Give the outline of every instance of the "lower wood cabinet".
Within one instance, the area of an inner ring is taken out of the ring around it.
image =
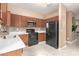
[[[0,55],[1,56],[21,56],[23,52],[23,49],[19,49],[19,50],[12,51],[7,53],[1,54]]]
[[[21,39],[22,39],[25,44],[28,44],[28,34],[22,34],[24,35],[19,35]]]
[[[46,33],[38,33],[38,40],[39,42],[47,40],[46,39]]]
[[[38,42],[41,42],[46,40],[46,33],[38,33]],[[19,35],[20,37],[26,45],[28,45],[29,35],[27,34],[22,34],[24,35]]]

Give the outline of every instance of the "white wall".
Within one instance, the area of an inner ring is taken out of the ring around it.
[[[67,32],[66,31],[67,36],[67,40],[70,41],[73,39],[72,36],[72,18],[73,16],[71,11],[67,11],[67,18],[66,23],[67,21],[67,25],[66,28],[67,26],[66,30]]]
[[[62,47],[66,46],[66,9],[64,5],[63,4],[59,4],[59,48],[64,48]]]

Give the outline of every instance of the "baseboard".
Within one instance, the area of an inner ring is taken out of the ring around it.
[[[67,43],[71,44],[77,41],[77,39],[75,39],[71,41],[67,41]]]
[[[66,45],[61,48],[58,48],[58,50],[61,50],[67,47]]]
[[[37,44],[45,43],[45,41],[42,41]]]

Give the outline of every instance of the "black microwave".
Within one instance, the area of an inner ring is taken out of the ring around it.
[[[28,21],[30,22],[27,22],[27,27],[36,27],[36,22],[32,21]]]

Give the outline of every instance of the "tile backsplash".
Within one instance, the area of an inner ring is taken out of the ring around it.
[[[35,31],[45,31],[46,29],[45,28],[41,28],[31,27],[10,27],[9,29],[10,33],[12,31],[26,31],[26,29],[35,29]]]

